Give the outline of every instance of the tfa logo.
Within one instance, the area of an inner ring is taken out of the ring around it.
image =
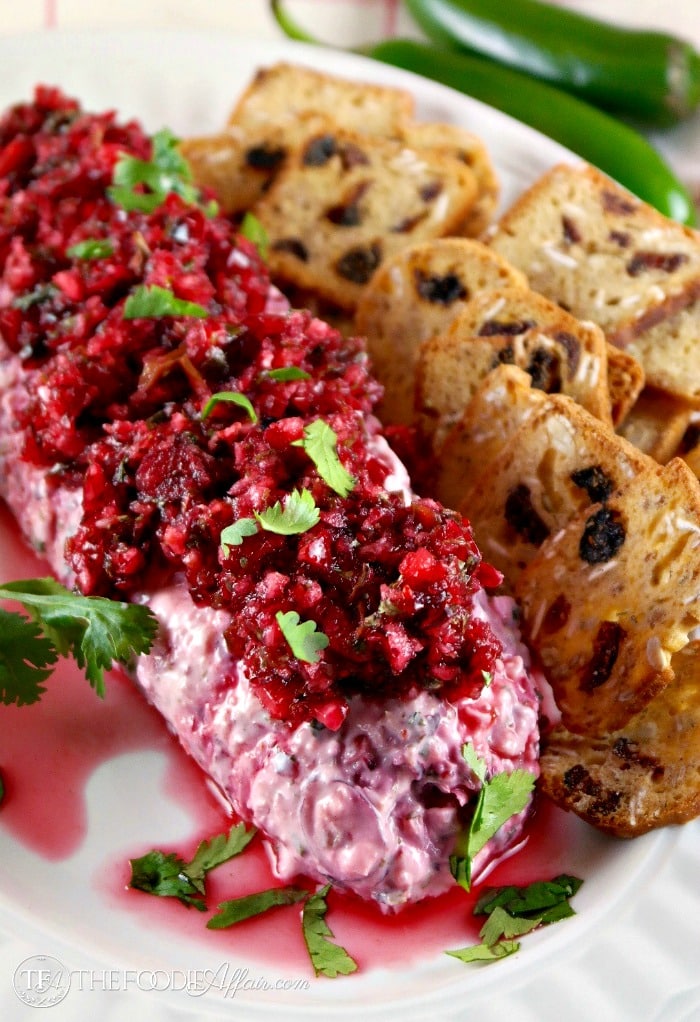
[[[13,985],[16,995],[26,1004],[33,1007],[51,1007],[61,1002],[67,995],[70,989],[71,977],[67,968],[58,960],[50,956],[36,955],[26,959],[17,966],[13,978]]]

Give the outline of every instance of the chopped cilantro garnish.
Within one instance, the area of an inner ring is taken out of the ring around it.
[[[223,529],[220,536],[220,544],[225,556],[228,556],[231,546],[237,546],[242,544],[244,538],[256,534],[258,530],[258,526],[255,520],[251,518],[242,518]]]
[[[357,964],[349,955],[346,950],[329,940],[334,936],[325,920],[327,909],[326,898],[331,885],[327,885],[309,898],[304,905],[302,917],[302,932],[316,975],[322,975],[332,978],[353,973],[357,970]]]
[[[106,258],[110,256],[114,253],[114,247],[111,241],[107,239],[100,239],[90,238],[77,243],[70,247],[66,251],[66,255],[70,258],[86,261],[96,260]]]
[[[575,913],[568,900],[580,889],[582,881],[575,877],[563,874],[550,881],[539,881],[524,887],[510,886],[486,889],[476,903],[473,910],[474,915],[488,915],[487,919],[480,932],[481,943],[445,953],[464,962],[493,961],[515,952],[521,945],[513,939],[526,934],[539,927],[571,916]]]
[[[510,940],[514,938],[528,933],[539,925],[539,919],[533,919],[513,917],[501,907],[496,907],[489,916],[480,933],[483,942],[489,946],[493,946],[502,939]]]
[[[262,914],[273,908],[295,904],[308,897],[308,891],[302,888],[289,887],[275,888],[221,902],[218,913],[211,917],[206,925],[211,929],[218,929],[227,928],[256,915]]]
[[[187,204],[196,205],[201,197],[199,191],[193,183],[191,168],[178,149],[178,140],[166,127],[152,137],[152,154],[150,162],[125,154],[120,157],[115,166],[113,176],[113,185],[107,190],[110,198],[114,203],[129,211],[151,212],[164,203],[169,194],[178,194]]]
[[[156,849],[138,858],[130,860],[131,870],[130,887],[161,897],[174,897],[188,907],[193,907],[205,912],[205,877],[208,872],[241,853],[247,846],[255,834],[255,830],[248,831],[242,822],[232,827],[228,834],[222,834],[200,843],[193,858],[188,862],[173,853],[165,853]]]
[[[319,522],[320,513],[310,492],[306,490],[294,490],[286,498],[284,502],[278,501],[271,507],[261,512],[254,512],[254,518],[245,517],[222,529],[220,540],[224,555],[228,555],[230,547],[240,545],[245,537],[256,534],[259,525],[263,530],[283,535],[293,535],[306,532]]]
[[[578,878],[564,873],[549,881],[537,881],[525,887],[509,886],[494,888],[487,888],[478,899],[474,907],[474,915],[488,915],[498,908],[502,908],[514,916],[528,916],[534,914],[542,921],[550,910],[567,904],[569,898],[576,894],[583,882]]]
[[[266,259],[268,254],[269,242],[268,234],[265,228],[255,215],[247,211],[244,216],[240,226],[240,234],[255,245],[262,259]]]
[[[169,289],[154,285],[138,287],[128,296],[124,305],[123,314],[124,319],[129,320],[140,318],[158,318],[178,316],[204,318],[208,315],[207,310],[199,304],[178,298]]]
[[[312,620],[300,621],[298,613],[294,611],[283,612],[279,611],[276,615],[277,622],[295,657],[305,662],[316,663],[319,659],[321,650],[325,649],[329,643],[328,636],[317,630],[317,624]]]
[[[502,959],[519,951],[520,943],[515,941],[499,941],[492,945],[478,944],[459,949],[445,951],[448,956],[456,958],[465,963],[480,962],[489,962]]]
[[[38,624],[20,615],[0,609],[0,701],[6,705],[26,705],[36,702],[45,691],[43,683],[51,674],[58,657],[54,644],[43,635]]]
[[[478,853],[508,819],[520,812],[526,807],[535,783],[534,775],[528,771],[517,769],[510,773],[497,774],[489,781],[484,782],[479,792],[469,828],[458,840],[455,854],[450,859],[450,868],[457,882],[468,891],[471,885],[471,871],[473,860]]]
[[[486,778],[486,762],[478,756],[474,747],[471,742],[467,742],[462,747],[462,757],[480,782],[484,782]]]
[[[279,501],[265,511],[255,514],[255,518],[265,530],[279,534],[286,535],[300,534],[307,531],[317,524],[320,517],[320,513],[309,490],[293,490],[286,498],[283,504]]]
[[[188,907],[194,907],[201,911],[206,911],[206,905],[203,898],[204,886],[202,882],[191,879],[186,872],[187,863],[174,853],[165,853],[159,850],[154,850],[139,858],[130,860],[131,870],[130,887],[144,892],[162,897],[174,897]]]
[[[295,446],[302,446],[315,465],[319,474],[331,489],[342,497],[346,497],[352,490],[355,482],[352,476],[341,463],[337,451],[337,436],[333,429],[322,419],[317,419],[305,427],[303,440],[294,441]]]
[[[20,705],[35,702],[44,691],[42,684],[48,676],[47,668],[56,661],[58,655],[72,656],[98,694],[104,695],[104,671],[110,669],[114,662],[128,663],[133,655],[146,652],[150,649],[157,625],[156,619],[146,607],[95,597],[86,597],[67,589],[50,577],[5,583],[0,589],[0,599],[14,600],[22,604],[36,624],[36,628],[22,615],[3,611],[0,644],[0,696],[3,703]]]
[[[312,379],[309,373],[297,366],[286,366],[267,370],[264,371],[264,375],[270,379],[280,382],[285,382]]]
[[[250,420],[254,424],[258,422],[258,416],[249,398],[245,395],[239,392],[233,391],[220,391],[211,396],[204,406],[201,412],[202,419],[207,418],[218,404],[225,403],[232,403],[245,410]]]

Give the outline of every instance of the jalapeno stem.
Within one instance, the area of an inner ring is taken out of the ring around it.
[[[283,7],[280,0],[270,0],[270,4],[271,12],[275,20],[286,36],[291,39],[316,45],[321,45],[320,40],[314,37],[301,27],[290,15]]]

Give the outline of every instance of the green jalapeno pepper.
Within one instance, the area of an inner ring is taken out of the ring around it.
[[[426,35],[435,43],[477,54],[547,82],[604,109],[648,124],[665,125],[688,116],[700,105],[700,57],[690,43],[668,33],[620,27],[541,0],[406,0],[405,6]]]
[[[692,198],[656,149],[637,131],[600,110],[556,88],[482,58],[410,40],[389,39],[362,50],[366,56],[439,82],[498,109],[550,137],[612,177],[640,198],[671,218],[695,226],[696,214]],[[291,38],[312,43],[318,41],[295,23],[283,9],[279,0],[270,0],[273,14],[285,33]]]

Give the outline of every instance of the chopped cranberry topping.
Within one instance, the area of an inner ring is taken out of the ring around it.
[[[370,414],[382,391],[369,374],[364,348],[306,312],[291,311],[271,285],[266,267],[253,244],[235,233],[231,223],[171,193],[153,213],[121,208],[108,195],[116,162],[123,153],[150,160],[152,144],[136,124],[119,125],[112,114],[90,116],[56,90],[39,88],[32,103],[17,107],[0,122],[0,335],[27,368],[27,400],[16,410],[26,459],[49,468],[55,478],[84,487],[83,518],[66,554],[84,593],[131,594],[146,586],[149,573],[162,569],[184,575],[194,600],[231,613],[226,639],[271,715],[293,722],[314,719],[330,729],[340,727],[353,691],[376,697],[411,694],[421,687],[442,690],[448,698],[477,695],[502,650],[489,625],[473,612],[473,598],[483,585],[498,584],[498,572],[482,562],[467,521],[429,499],[406,499],[383,488],[389,470],[376,451],[377,424]],[[333,430],[338,458],[354,483],[347,497],[338,495],[304,445],[305,428],[320,418]],[[256,525],[263,514],[295,490],[309,492],[318,511],[318,522],[290,536]],[[207,315],[124,316],[126,298],[154,285],[204,309]],[[293,610],[328,638],[316,657],[301,657],[281,628],[278,616]],[[236,542],[222,546],[221,531],[245,518],[254,525]],[[102,242],[95,258],[77,255],[81,243]],[[243,400],[208,402],[220,392],[233,392]]]

